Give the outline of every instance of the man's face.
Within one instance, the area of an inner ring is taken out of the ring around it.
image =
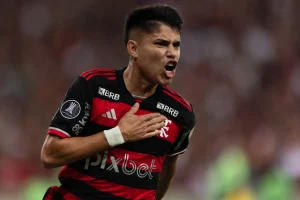
[[[157,84],[166,85],[171,84],[176,70],[177,65],[180,55],[180,35],[177,30],[165,25],[161,25],[152,33],[143,34],[137,42],[137,56],[136,61],[141,73],[149,82]]]

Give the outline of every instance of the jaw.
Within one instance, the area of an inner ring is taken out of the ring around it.
[[[165,69],[165,65],[163,65],[163,69],[160,63],[158,67],[157,64],[154,64],[150,69],[148,64],[147,68],[146,65],[137,65],[135,69],[137,69],[137,71],[136,71],[141,80],[140,81],[150,86],[151,88],[151,84],[154,88],[157,84],[164,85],[168,85],[172,83],[174,76],[175,78],[175,73],[176,69],[174,69],[171,71],[169,71]]]
[[[169,85],[172,83],[173,79],[173,77],[170,78],[165,75],[161,76],[160,76],[157,78],[158,82],[157,80],[158,84],[159,84],[164,86]]]

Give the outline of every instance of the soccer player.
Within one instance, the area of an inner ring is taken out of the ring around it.
[[[166,5],[153,5],[137,8],[128,14],[126,18],[124,32],[124,41],[129,54],[129,62],[127,67],[118,70],[105,68],[96,68],[82,73],[74,82],[67,92],[60,107],[51,121],[47,136],[41,151],[41,159],[45,168],[52,168],[64,166],[59,174],[60,187],[54,186],[49,188],[44,196],[44,200],[56,200],[64,199],[68,200],[129,199],[137,200],[142,199],[151,200],[163,198],[175,174],[177,157],[186,150],[191,135],[195,124],[195,116],[191,105],[181,96],[167,87],[173,80],[180,55],[180,33],[183,21],[175,9]]]

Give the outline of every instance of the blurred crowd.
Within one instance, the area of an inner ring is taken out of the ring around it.
[[[289,200],[300,199],[300,67],[299,14],[300,2],[296,0],[189,0],[183,1],[167,0],[163,1],[145,0],[110,1],[84,0],[42,0],[2,0],[0,8],[0,34],[0,130],[1,134],[0,147],[0,194],[18,194],[17,199],[33,200],[32,194],[36,192],[38,187],[49,186],[57,176],[57,170],[44,170],[39,162],[40,150],[46,135],[48,126],[66,91],[76,76],[86,69],[97,67],[122,68],[128,64],[128,56],[122,40],[122,31],[125,14],[136,6],[153,3],[167,3],[177,8],[183,16],[185,22],[182,33],[181,58],[174,83],[171,88],[176,90],[192,103],[197,117],[197,126],[192,137],[188,151],[180,157],[178,169],[172,189],[177,196],[185,195],[184,199],[227,200]],[[174,199],[169,192],[168,199]]]

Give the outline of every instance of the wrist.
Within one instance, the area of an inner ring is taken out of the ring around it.
[[[109,147],[114,147],[118,145],[120,145],[124,143],[125,143],[125,141],[122,134],[120,129],[119,126],[117,126],[111,129],[107,130],[106,131],[105,129],[104,134],[108,143],[111,146]]]

